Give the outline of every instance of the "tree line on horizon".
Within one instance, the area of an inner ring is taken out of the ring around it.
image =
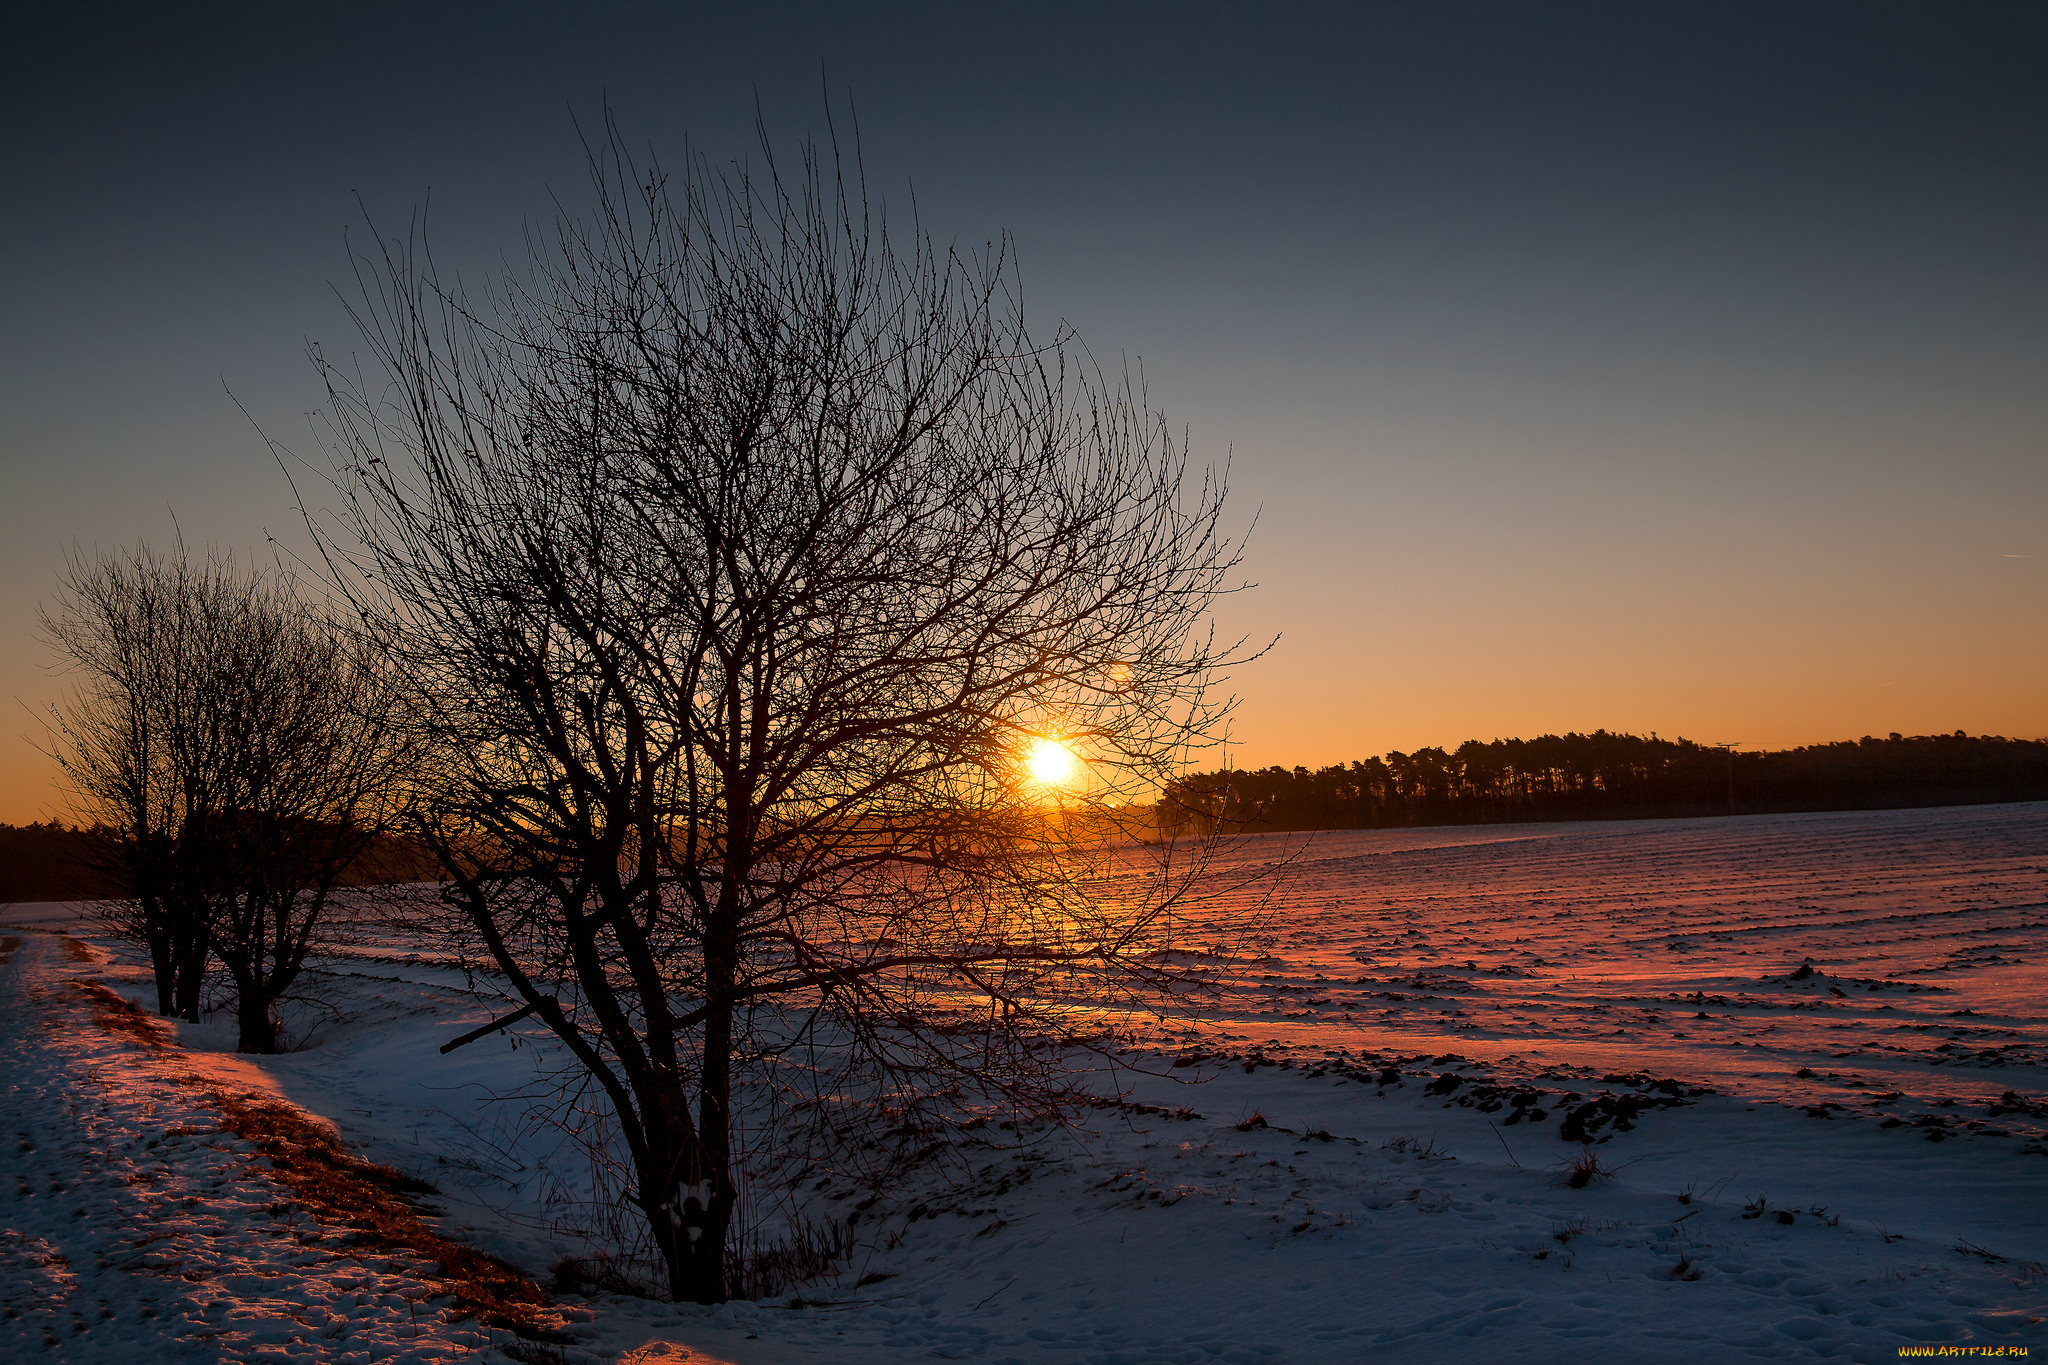
[[[2048,741],[1953,734],[1872,737],[1779,750],[1751,751],[1601,730],[1524,739],[1468,740],[1452,750],[1432,746],[1319,768],[1226,769],[1189,775],[1166,785],[1159,810],[1162,833],[1172,835],[1217,829],[1290,830],[1702,816],[1989,803],[2048,799]]]
[[[102,826],[67,825],[54,818],[19,826],[0,822],[0,904],[15,902],[73,901],[114,899],[127,895],[127,885],[115,867],[114,832]],[[345,868],[335,883],[345,888],[432,880],[439,866],[431,851],[398,835],[378,834]]]

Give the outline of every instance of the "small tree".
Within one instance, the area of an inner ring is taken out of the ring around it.
[[[53,755],[70,781],[80,816],[101,835],[101,870],[129,894],[110,908],[112,928],[144,944],[151,958],[160,1014],[197,1021],[212,938],[210,899],[215,831],[232,805],[227,776],[233,765],[204,689],[193,684],[210,670],[214,647],[246,597],[248,585],[225,558],[212,555],[196,566],[187,560],[181,544],[175,558],[162,557],[146,547],[93,560],[70,554],[55,604],[39,614],[45,636],[79,680],[68,705],[53,708]]]
[[[275,1003],[296,980],[339,879],[394,818],[403,754],[393,713],[400,692],[376,655],[294,594],[280,577],[238,571],[230,557],[212,554],[200,565],[143,548],[90,561],[72,555],[55,607],[41,616],[45,633],[81,678],[69,706],[57,709],[54,754],[70,778],[84,815],[102,830],[107,868],[130,895],[112,908],[112,925],[149,947],[161,1012],[197,1021],[208,956],[217,956],[236,988],[240,1050],[266,1053],[276,1047]]]
[[[223,725],[233,731],[238,762],[234,819],[221,823],[211,908],[214,952],[235,986],[239,1051],[268,1053],[279,1045],[276,1004],[297,981],[341,883],[402,811],[410,761],[409,731],[397,723],[400,691],[390,669],[371,648],[274,586],[255,601],[210,678],[222,694]]]
[[[1084,374],[1066,333],[1041,346],[1026,336],[1007,247],[962,257],[912,233],[899,255],[845,163],[807,148],[801,175],[726,169],[692,161],[678,180],[633,166],[615,131],[591,159],[595,214],[559,227],[484,310],[439,283],[425,254],[391,243],[361,264],[363,334],[384,376],[375,385],[321,361],[333,402],[332,521],[309,514],[343,586],[415,680],[449,774],[423,830],[443,853],[452,899],[506,981],[601,1086],[629,1154],[635,1197],[676,1298],[725,1298],[742,1082],[784,1099],[784,1119],[859,1097],[896,1114],[937,1098],[1044,1099],[1054,1041],[1165,965],[1184,875],[1103,878],[1133,847],[1130,813],[1210,737],[1223,708],[1208,691],[1225,651],[1201,627],[1236,560],[1218,531],[1221,483],[1187,484],[1185,453],[1135,391]]]

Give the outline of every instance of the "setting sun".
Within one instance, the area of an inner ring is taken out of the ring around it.
[[[1079,760],[1071,748],[1059,740],[1048,738],[1040,738],[1033,741],[1025,761],[1025,766],[1034,779],[1042,784],[1055,787],[1069,785],[1077,773]]]

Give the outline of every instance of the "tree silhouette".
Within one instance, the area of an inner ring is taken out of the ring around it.
[[[208,959],[218,957],[236,986],[240,1050],[266,1052],[276,1047],[275,1003],[297,978],[336,884],[393,820],[409,755],[398,742],[397,687],[378,656],[296,595],[282,577],[238,570],[231,557],[212,553],[195,565],[180,547],[169,557],[142,547],[93,559],[72,554],[55,603],[40,615],[45,635],[80,679],[68,703],[55,709],[51,751],[72,784],[81,815],[91,823],[87,864],[122,895],[108,909],[112,929],[144,944],[152,963],[160,1012],[197,1022]]]
[[[758,166],[638,166],[610,126],[590,159],[595,210],[532,246],[525,273],[480,303],[441,283],[417,243],[384,243],[361,264],[360,326],[381,373],[371,380],[322,362],[333,399],[332,519],[311,515],[340,588],[417,686],[440,761],[424,836],[441,851],[452,901],[519,1003],[547,1024],[601,1090],[627,1152],[633,1196],[674,1296],[711,1302],[727,1295],[741,1092],[773,1097],[751,1131],[769,1143],[842,1128],[849,1104],[896,1122],[933,1103],[1043,1103],[1058,1081],[1045,1043],[1074,1029],[1073,1002],[1109,1003],[1165,969],[1176,903],[1191,882],[1184,852],[1158,854],[1170,875],[1103,883],[1133,809],[1207,743],[1222,712],[1210,680],[1229,655],[1201,626],[1236,561],[1218,530],[1222,484],[1190,480],[1186,455],[1132,384],[1103,382],[1064,332],[1042,345],[1026,335],[1006,243],[974,255],[943,251],[916,229],[894,238],[864,196],[857,159],[812,146],[786,175],[764,137]],[[1078,754],[1084,773],[1065,791],[1032,782],[1022,763],[1031,741],[1051,738]]]

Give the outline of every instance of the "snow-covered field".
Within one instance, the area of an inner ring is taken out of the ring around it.
[[[1981,1105],[2010,1089],[2041,1095],[2048,1071],[2048,805],[2023,805],[1695,820],[1269,835],[1243,841],[1214,867],[1219,882],[1244,864],[1273,863],[1281,891],[1260,961],[1249,962],[1230,998],[1209,1013],[1215,1028],[1232,1040],[1470,1055],[1517,1069],[1649,1070],[1772,1100],[1857,1103],[1897,1091],[1899,1113],[1949,1098]],[[1228,904],[1217,907],[1217,937],[1235,920]],[[1256,881],[1235,899],[1264,894]]]
[[[1091,1080],[1108,1103],[1063,1132],[960,1132],[950,1159],[877,1201],[827,1170],[805,1184],[817,1219],[857,1217],[845,1269],[788,1301],[709,1308],[566,1294],[570,1360],[1184,1362],[1893,1360],[1912,1347],[2048,1348],[2048,1003],[2048,806],[1260,837],[1232,851],[1216,879],[1272,862],[1277,904],[1229,988],[1194,1020],[1156,1029]],[[437,1226],[545,1277],[559,1258],[585,1251],[558,1216],[585,1187],[578,1157],[506,1095],[544,1087],[554,1051],[537,1031],[513,1030],[442,1057],[437,1046],[502,1011],[489,981],[371,944],[327,959],[289,1020],[304,1049],[277,1058],[235,1058],[226,1021],[179,1028],[183,1050],[154,1051],[99,1026],[78,980],[101,979],[139,1000],[142,971],[71,906],[0,906],[0,933],[17,938],[0,977],[0,1360],[501,1359],[512,1338],[448,1320],[420,1266],[369,1252],[296,1212],[248,1142],[222,1131],[207,1090],[281,1095],[330,1121],[363,1154],[434,1182]],[[1213,908],[1194,938],[1236,938],[1246,893]],[[1570,1183],[1585,1137],[1603,1173]],[[85,962],[38,929],[89,940]]]

